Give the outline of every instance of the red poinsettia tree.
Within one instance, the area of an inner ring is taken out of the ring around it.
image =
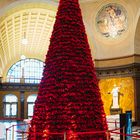
[[[36,130],[37,134],[30,134],[28,138],[30,140],[36,139],[39,140],[63,140],[63,136],[61,133],[67,132],[67,140],[106,140],[106,133],[100,133],[92,135],[86,135],[86,133],[78,133],[78,132],[101,131],[107,130],[106,117],[104,112],[103,105],[100,94],[98,85],[98,81],[96,77],[94,65],[92,59],[90,50],[84,25],[82,20],[81,11],[79,7],[78,0],[60,0],[59,6],[54,27],[50,41],[50,44],[48,52],[46,56],[45,65],[43,73],[43,77],[40,84],[38,96],[36,102],[35,101],[34,114],[31,123],[30,133]]]

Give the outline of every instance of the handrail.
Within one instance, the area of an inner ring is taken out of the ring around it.
[[[123,140],[125,137],[125,136],[129,136],[133,138],[139,138],[140,140],[140,136],[135,135],[133,134],[129,134],[121,133],[118,131],[125,128],[118,128],[114,127],[116,128],[111,130],[107,129],[109,130],[100,131],[96,131],[80,132],[67,132],[69,131],[65,132],[50,132],[44,131],[43,133],[39,132],[36,132],[36,130],[35,126],[33,132],[23,131],[19,130],[15,131],[14,127],[17,126],[30,125],[30,123],[26,123],[28,124],[23,124],[13,125],[6,129],[6,134],[8,134],[8,131],[12,131],[12,140],[14,140],[14,136],[15,132],[17,133],[21,133],[22,137],[22,140],[24,140],[25,136],[25,135],[32,134],[34,135],[34,140],[36,140],[36,135],[42,135],[47,136],[48,134],[55,135],[62,135],[64,136],[64,140],[66,140],[68,134],[69,136],[72,133],[78,135],[90,135],[101,134],[106,133],[107,139],[108,140],[110,140],[110,135],[113,134],[123,135],[124,136]],[[107,122],[109,123],[113,123],[113,122]],[[116,122],[114,122],[114,124],[116,124]],[[5,137],[7,138],[7,136]],[[7,140],[9,139],[5,139]]]

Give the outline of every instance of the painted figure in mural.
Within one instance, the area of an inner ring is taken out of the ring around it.
[[[97,25],[99,30],[102,34],[103,35],[106,37],[113,37],[113,38],[117,36],[122,34],[127,28],[127,18],[126,13],[124,8],[119,5],[115,4],[111,4],[104,6],[100,11],[98,14],[98,15],[96,19]]]

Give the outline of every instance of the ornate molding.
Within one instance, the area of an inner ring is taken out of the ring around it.
[[[140,77],[140,64],[136,63],[132,63],[134,64],[131,64],[123,66],[114,67],[100,68],[96,68],[97,77],[100,79],[105,78],[121,77],[138,77],[136,78]]]
[[[38,84],[28,84],[14,83],[1,83],[0,87],[0,91],[38,91]]]

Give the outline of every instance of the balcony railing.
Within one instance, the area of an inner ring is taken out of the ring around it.
[[[33,83],[37,84],[40,83],[41,79],[40,78],[36,79],[38,78],[8,78],[4,81],[7,83]]]

